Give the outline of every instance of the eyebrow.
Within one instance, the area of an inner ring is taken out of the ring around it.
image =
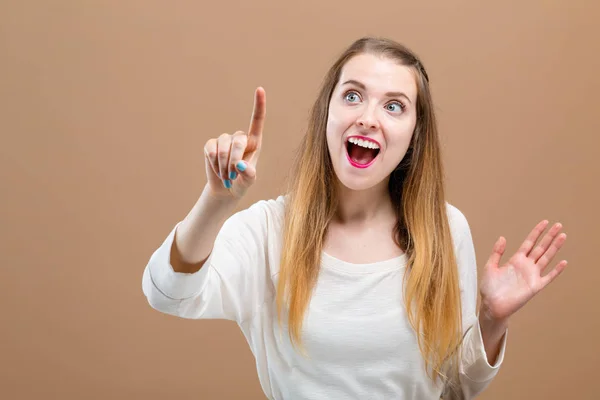
[[[410,99],[405,93],[401,92],[388,92],[387,91],[386,96],[391,97],[403,97],[407,99],[410,104],[411,100]],[[366,86],[362,83],[358,81],[351,79],[344,82],[343,85],[350,84],[357,86],[363,90],[366,90]]]

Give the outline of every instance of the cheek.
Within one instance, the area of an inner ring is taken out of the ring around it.
[[[387,152],[393,154],[394,156],[398,155],[399,156],[405,153],[411,142],[414,131],[414,124],[409,124],[402,126],[398,126],[387,131],[388,132],[394,132],[394,135],[389,135],[386,139],[388,146]]]
[[[328,117],[327,123],[326,126],[326,136],[328,144],[330,144],[330,141],[334,127],[333,121],[332,121],[331,117]]]
[[[343,133],[343,129],[342,124],[339,118],[339,115],[332,111],[329,114],[326,127],[326,135],[328,140],[332,140],[339,139],[340,135]]]
[[[356,112],[340,104],[332,103],[329,109],[329,116],[328,114],[329,123],[333,129],[343,129],[352,122],[352,120],[356,118]]]

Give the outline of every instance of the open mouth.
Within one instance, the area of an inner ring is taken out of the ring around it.
[[[380,147],[376,142],[357,137],[352,137],[347,140],[346,145],[348,160],[354,166],[360,168],[365,168],[371,165],[375,160],[380,151]]]

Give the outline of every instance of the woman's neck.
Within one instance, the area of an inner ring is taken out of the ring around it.
[[[336,222],[342,224],[359,224],[370,223],[381,219],[386,220],[390,219],[395,220],[395,213],[389,193],[387,180],[383,180],[380,184],[368,189],[358,191],[347,188],[340,183],[339,197],[338,206],[335,218]]]

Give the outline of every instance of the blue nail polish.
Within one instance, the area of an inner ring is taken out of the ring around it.
[[[231,171],[230,174],[230,178],[231,180],[235,180],[237,176],[237,172],[233,171]]]
[[[232,185],[230,180],[225,180],[224,182],[224,186],[229,189],[229,187],[230,189]]]
[[[245,163],[242,161],[241,161],[237,163],[236,166],[241,172],[244,172],[246,169],[247,168]]]

